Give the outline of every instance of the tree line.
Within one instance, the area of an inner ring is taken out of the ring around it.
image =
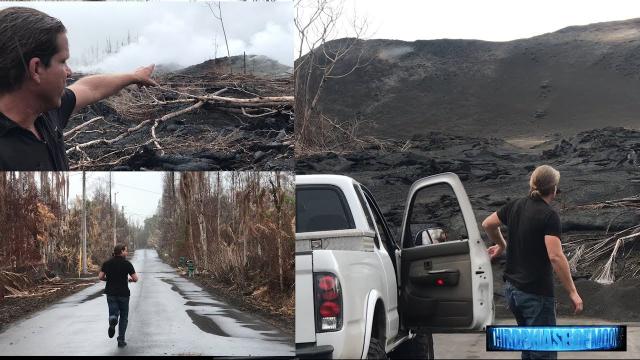
[[[81,268],[82,250],[82,198],[69,199],[69,173],[59,172],[0,172],[0,270],[19,272],[35,269],[68,274],[79,273]],[[117,226],[117,239],[121,242],[131,242],[140,230],[129,223],[124,213],[112,207],[108,189],[101,185],[88,195],[86,203],[87,219],[87,256],[89,267],[98,266],[110,257],[113,249],[113,223],[115,214]]]
[[[117,241],[128,245],[131,249],[154,247],[165,261],[177,266],[180,256],[193,260],[198,272],[219,282],[251,291],[261,289],[271,294],[294,294],[294,245],[295,211],[294,178],[290,172],[241,172],[168,172],[163,174],[163,189],[157,212],[153,217],[146,219],[142,227],[130,224],[125,213],[112,205],[106,181],[87,195],[87,255],[90,272],[95,272],[101,264],[111,256],[113,245],[113,214],[116,213]],[[82,198],[69,199],[69,172],[0,172],[0,271],[25,272],[36,269],[76,275],[82,267]]]
[[[210,275],[221,283],[236,284],[246,289],[265,287],[272,293],[293,293],[294,279],[294,225],[295,209],[294,181],[291,172],[240,172],[169,172],[164,175],[162,196],[157,215],[146,221],[143,232],[149,235],[149,243],[155,246],[161,255],[170,262],[177,263],[181,255],[194,261],[198,271]]]

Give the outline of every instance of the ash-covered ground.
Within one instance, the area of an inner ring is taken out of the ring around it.
[[[560,186],[561,192],[553,206],[559,211],[562,222],[564,248],[568,258],[572,259],[579,246],[583,244],[584,258],[578,258],[574,275],[579,292],[585,304],[583,316],[614,320],[640,320],[640,308],[636,300],[640,295],[640,247],[635,246],[639,239],[632,237],[623,241],[617,252],[611,267],[616,281],[610,285],[604,285],[588,279],[597,277],[611,256],[617,238],[634,232],[633,227],[640,225],[640,165],[635,154],[640,153],[640,132],[622,128],[604,128],[582,132],[570,137],[553,139],[532,147],[518,147],[497,138],[469,137],[433,132],[415,135],[408,140],[384,140],[384,146],[374,145],[357,152],[339,153],[298,154],[296,161],[296,174],[341,174],[351,176],[371,190],[398,238],[408,191],[411,184],[421,178],[443,172],[455,172],[462,181],[472,204],[479,225],[487,216],[510,200],[527,194],[530,173],[537,165],[550,164],[561,172]],[[494,262],[494,274],[497,316],[513,316],[505,309],[502,294],[502,278],[504,258]],[[570,303],[559,283],[556,290],[559,314],[570,314]],[[615,233],[627,231],[616,237]]]
[[[293,85],[291,76],[269,76],[247,75],[241,73],[225,74],[201,66],[186,69],[175,73],[167,73],[154,77],[161,87],[147,88],[128,87],[115,96],[87,107],[73,117],[65,130],[65,141],[72,170],[263,170],[293,170],[293,111],[292,107]],[[85,127],[73,129],[89,122]]]

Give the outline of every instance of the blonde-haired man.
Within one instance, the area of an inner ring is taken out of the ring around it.
[[[528,196],[511,201],[485,219],[482,225],[488,236],[496,245],[489,247],[488,251],[492,260],[506,251],[507,262],[503,277],[505,284],[505,299],[519,326],[547,326],[556,325],[555,301],[552,271],[556,273],[573,303],[576,314],[582,311],[583,303],[572,280],[568,262],[562,250],[561,241],[561,225],[559,215],[550,205],[556,196],[560,177],[559,172],[550,166],[543,165],[536,168],[530,177],[530,188]],[[558,354],[551,352],[522,351],[522,359],[556,359]],[[499,227],[503,224],[508,227],[508,243],[503,237]]]

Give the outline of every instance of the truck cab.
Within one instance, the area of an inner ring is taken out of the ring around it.
[[[399,242],[395,239],[371,192],[352,178],[338,175],[304,175],[296,177],[296,347],[298,357],[351,358],[384,357],[411,342],[415,336],[441,332],[481,330],[493,321],[493,295],[491,267],[484,243],[481,238],[468,198],[460,181],[455,174],[447,173],[424,178],[413,184],[409,192]]]

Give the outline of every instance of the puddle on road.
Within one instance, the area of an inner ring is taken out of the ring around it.
[[[248,316],[241,311],[230,307],[223,303],[213,303],[191,300],[195,294],[197,298],[202,298],[203,291],[185,291],[180,288],[174,279],[163,278],[162,281],[170,285],[172,290],[179,294],[184,298],[188,300],[184,306],[207,306],[215,309],[218,312],[210,314],[199,314],[192,310],[185,310],[192,320],[193,323],[203,331],[218,336],[231,337],[233,336],[227,333],[211,318],[207,315],[219,316],[234,319],[240,326],[258,332],[261,336],[275,340],[286,339],[277,331],[271,330],[260,321],[256,323],[250,320]]]
[[[170,285],[171,285],[171,289],[175,292],[179,293],[181,296],[185,297],[185,293],[178,287],[172,279],[163,278],[162,281]]]
[[[189,300],[185,305],[192,306],[203,306],[201,305],[210,306],[214,306],[217,308],[224,310],[229,309],[225,304],[215,302],[213,303],[208,303],[193,301],[190,299],[196,298],[200,298],[204,297],[211,298],[205,291],[199,290],[189,290],[187,291],[183,290],[179,287],[174,279],[163,278],[160,280],[170,285],[171,285],[171,289],[181,295],[185,299]]]
[[[104,295],[104,289],[99,289],[101,290],[93,294],[86,296],[82,301],[81,299],[80,303],[84,303],[91,300],[95,299]]]
[[[186,312],[190,317],[195,325],[203,331],[211,334],[219,336],[230,337],[230,335],[226,333],[209,317],[198,314],[193,310],[186,310]]]

